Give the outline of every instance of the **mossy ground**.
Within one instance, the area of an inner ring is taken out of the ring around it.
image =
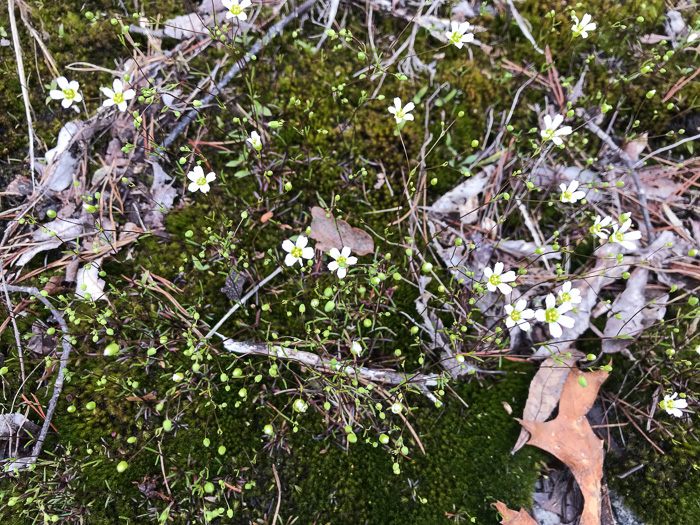
[[[507,366],[504,379],[473,381],[456,389],[469,408],[452,398],[439,411],[416,400],[418,408],[408,417],[427,452],[424,456],[408,430],[401,433],[410,450],[399,475],[392,474],[392,456],[377,443],[373,428],[348,448],[342,427],[329,432],[327,421],[312,412],[289,421],[277,417],[278,434],[271,444],[261,428],[286,407],[274,391],[282,387],[267,376],[257,384],[251,378],[269,368],[268,361],[213,354],[210,358],[223,372],[241,366],[249,400],[239,405],[237,381],[212,382],[201,390],[187,390],[158,414],[154,402],[126,401],[126,396],[168,391],[172,372],[192,365],[175,343],[167,351],[167,368],[143,358],[143,349],[165,334],[178,344],[186,327],[180,320],[163,318],[160,298],[142,293],[132,280],[144,277],[140,266],[183,287],[181,305],[214,323],[231,305],[219,292],[229,265],[213,263],[207,270],[193,270],[191,260],[203,250],[197,243],[226,230],[225,221],[238,221],[242,211],[249,213],[238,238],[240,261],[255,275],[267,275],[273,267],[251,255],[277,249],[285,223],[296,229],[309,224],[308,208],[325,203],[376,233],[378,252],[405,257],[395,246],[381,240],[389,221],[384,214],[363,214],[401,205],[401,173],[415,166],[423,140],[423,126],[402,128],[403,147],[387,121],[386,107],[393,96],[412,99],[425,81],[422,77],[401,81],[390,74],[383,85],[384,101],[358,102],[378,84],[351,76],[358,68],[356,51],[347,47],[315,54],[286,34],[230,87],[243,108],[262,107],[287,124],[270,138],[286,160],[264,158],[272,180],[291,181],[293,198],[261,189],[261,164],[247,158],[251,173],[241,178],[231,176],[212,194],[170,212],[166,222],[169,239],[143,238],[136,246],[133,260],[116,259],[105,264],[110,283],[124,293],[117,310],[130,312],[116,338],[130,351],[123,363],[97,359],[86,328],[79,330],[80,344],[54,423],[61,431],[47,450],[61,443],[56,461],[20,482],[3,482],[4,500],[35,488],[43,475],[56,494],[44,496],[48,511],[81,514],[87,523],[143,522],[168,509],[169,500],[153,492],[147,497],[135,484],[161,477],[158,429],[165,415],[176,422],[176,431],[162,438],[162,455],[176,501],[170,517],[181,524],[201,519],[202,509],[234,508],[237,524],[269,518],[278,494],[272,465],[279,473],[283,496],[280,516],[304,523],[448,523],[451,515],[477,517],[477,522],[494,523],[495,513],[488,505],[496,499],[527,507],[543,454],[527,447],[512,457],[509,452],[519,429],[501,403],[510,403],[516,415],[522,410],[531,370]],[[493,58],[476,49],[473,61],[449,47],[436,62],[436,78],[421,97],[423,101],[446,81],[429,120],[429,130],[436,138],[459,111],[465,111],[426,160],[438,183],[429,188],[428,200],[442,194],[460,179],[460,160],[478,151],[470,142],[484,140],[485,108],[506,112],[525,78],[493,64]],[[676,79],[642,76],[627,84],[610,84],[612,74],[631,76],[655,46],[639,49],[629,42],[661,24],[662,2],[586,1],[580,11],[605,12],[611,20],[629,25],[622,38],[599,42],[602,48],[629,46],[611,74],[608,61],[591,60],[585,84],[586,95],[621,103],[619,120],[629,132],[638,118],[658,136],[666,132],[679,112],[694,112],[698,84],[685,87],[682,106],[672,112],[645,95],[651,88],[665,94]],[[116,6],[107,1],[36,5],[32,17],[59,66],[81,60],[112,69],[115,58],[129,53],[119,46],[109,19]],[[261,326],[282,340],[305,330],[308,319],[288,313],[299,307],[298,290],[288,285],[263,298],[272,308],[264,314],[244,309],[221,328],[239,339],[260,340]],[[539,29],[538,42],[557,50],[557,69],[575,83],[587,47],[559,27],[569,16],[563,12],[548,20],[542,17],[553,7],[550,2],[530,1],[517,6]],[[692,466],[696,449],[689,444],[676,461],[664,460],[670,470],[646,469],[644,489],[659,498],[669,475],[679,487],[661,505],[680,524],[672,503],[679,493],[683,515],[697,516]],[[25,154],[24,114],[12,58],[6,59],[0,79],[0,98],[8,102],[0,126],[8,154],[17,159]],[[238,140],[229,152],[202,145],[199,150],[213,171],[231,174],[237,169],[226,165],[238,159],[241,127],[232,123],[239,110],[226,109],[208,121],[207,142]],[[519,66],[533,61],[540,70],[546,64],[506,16],[483,19],[489,31],[478,36],[485,42],[496,41],[500,53]],[[54,104],[43,105],[50,77],[42,60],[24,60],[33,65],[29,78],[38,134],[50,145],[68,115]],[[413,362],[419,353],[403,319],[396,315],[385,322],[398,335],[386,341],[381,355],[391,356],[399,346]],[[89,111],[99,106],[98,80],[106,85],[109,74],[77,72],[70,75],[81,82]],[[526,91],[513,119],[524,132],[538,123],[530,105],[542,103],[542,93]],[[390,291],[396,308],[413,314],[414,288],[399,283]],[[179,2],[157,1],[146,7],[146,15],[166,18],[182,11]],[[213,496],[203,493],[204,481],[246,482],[241,493],[217,487]],[[205,71],[226,49],[217,48],[191,62],[192,71]],[[30,523],[17,510],[33,505],[25,501],[1,511],[13,523]],[[382,35],[399,34],[402,22],[376,16]],[[387,185],[373,189],[380,173],[395,174],[393,194]],[[689,66],[687,56],[673,56],[666,67],[675,71]],[[8,181],[22,171],[15,162],[1,168]],[[314,290],[321,299],[329,280],[320,276]],[[114,466],[123,458],[129,458],[129,470],[119,475]],[[363,41],[362,19],[347,25]],[[256,223],[265,211],[275,209],[274,221]],[[386,239],[391,242],[406,233],[401,225]],[[282,380],[293,382],[295,367],[282,373]],[[106,13],[89,23],[84,12]],[[422,123],[425,115],[419,103],[415,120]],[[417,47],[432,45],[425,37],[417,39]],[[98,402],[94,412],[84,408],[90,400]],[[369,168],[363,159],[382,160]],[[190,243],[184,235],[189,230],[196,232]],[[160,482],[155,490],[162,495],[167,490]],[[378,46],[389,43],[378,33]],[[164,166],[175,174],[174,161]],[[9,27],[2,13],[0,24]]]

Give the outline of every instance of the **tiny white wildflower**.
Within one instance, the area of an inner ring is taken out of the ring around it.
[[[262,143],[261,138],[257,131],[253,130],[250,135],[246,140],[256,151],[260,151],[262,147]]]
[[[363,353],[364,349],[359,341],[353,341],[351,345],[350,352],[359,357]]]
[[[180,373],[174,373],[172,377],[172,380],[176,382],[179,382],[183,380],[184,378],[184,376]]]
[[[337,248],[333,248],[329,251],[329,255],[335,260],[329,263],[328,266],[329,271],[337,273],[338,278],[343,279],[347,274],[347,267],[357,264],[357,258],[353,256],[350,256],[352,250],[346,246],[340,252]]]
[[[216,178],[215,172],[210,172],[209,174],[205,175],[201,166],[197,165],[188,173],[187,178],[191,181],[187,189],[192,192],[201,191],[202,193],[206,193],[210,191],[210,182],[213,182]]]
[[[512,291],[512,287],[506,283],[515,281],[516,276],[514,271],[503,273],[504,267],[504,263],[498,261],[494,266],[493,270],[488,267],[484,269],[484,275],[486,278],[486,284],[487,288],[490,292],[494,292],[499,289],[504,294],[508,294]]]
[[[82,101],[82,96],[79,92],[79,83],[76,81],[68,81],[65,77],[61,76],[56,79],[56,81],[59,89],[54,90],[50,90],[49,95],[53,100],[62,100],[61,105],[65,108],[69,108],[74,102],[77,103]]]
[[[243,21],[247,20],[247,14],[244,10],[252,5],[251,0],[241,0],[240,2],[237,0],[222,0],[222,3],[227,10],[226,19],[238,18],[239,20]]]
[[[601,239],[605,240],[609,238],[610,233],[608,227],[612,224],[613,220],[610,216],[605,216],[607,217],[601,219],[601,216],[596,216],[594,225],[590,227],[589,231]]]
[[[391,410],[394,414],[398,414],[402,412],[403,408],[401,404],[397,402],[397,403],[392,404],[391,409]]]
[[[675,392],[670,395],[665,395],[664,399],[659,404],[662,409],[666,410],[667,413],[676,417],[682,417],[683,413],[681,409],[687,408],[688,404],[685,399],[676,399],[679,394]]]
[[[559,300],[564,304],[568,304],[570,308],[573,308],[573,305],[581,303],[582,299],[581,295],[580,290],[576,288],[572,288],[572,283],[568,281],[563,284],[561,289],[558,294]]]
[[[621,224],[613,226],[613,232],[609,238],[609,242],[616,243],[629,250],[634,250],[638,247],[634,241],[641,239],[641,231],[628,231],[630,228],[632,223],[631,219],[627,219]]]
[[[549,115],[545,115],[543,119],[545,128],[541,130],[541,136],[544,141],[551,140],[555,145],[559,146],[563,144],[562,136],[570,135],[573,129],[569,126],[559,127],[563,122],[564,118],[561,114],[557,114],[553,120]]]
[[[314,256],[314,249],[307,246],[308,242],[308,238],[302,235],[299,235],[295,243],[288,239],[282,243],[282,248],[288,253],[285,258],[285,264],[290,267],[299,262],[299,264],[303,266],[303,259],[312,259]]]
[[[579,182],[573,179],[567,188],[566,184],[562,183],[559,186],[562,192],[560,198],[561,202],[568,203],[575,203],[585,197],[585,192],[577,190],[579,186]]]
[[[308,408],[308,404],[303,400],[302,399],[298,399],[294,401],[293,406],[294,410],[300,413],[302,413],[306,412]]]
[[[119,111],[124,112],[127,108],[127,101],[135,97],[136,93],[133,89],[123,90],[123,85],[121,80],[117,78],[114,78],[112,89],[104,87],[100,88],[102,92],[107,98],[103,103],[103,107],[109,107],[115,105],[118,107]]]
[[[572,27],[573,36],[575,37],[580,36],[584,39],[588,37],[588,31],[594,31],[597,27],[595,23],[592,22],[592,17],[590,14],[586,13],[580,21],[576,15],[572,13],[572,20],[574,21],[574,25]]]
[[[505,305],[505,309],[507,316],[505,322],[507,327],[510,328],[516,326],[524,331],[529,331],[532,325],[527,321],[535,316],[534,311],[527,308],[527,300],[521,299],[514,305]]]
[[[407,103],[402,109],[402,103],[400,98],[396,97],[394,100],[394,106],[389,107],[388,110],[391,114],[393,114],[397,124],[399,124],[403,121],[410,121],[414,120],[414,116],[410,112],[415,108],[415,104],[412,102]]]
[[[563,314],[569,311],[571,308],[570,304],[566,303],[556,307],[556,300],[554,295],[550,293],[545,300],[545,309],[540,309],[535,312],[535,316],[537,320],[548,324],[549,331],[553,337],[558,338],[562,336],[562,326],[566,328],[572,328],[575,323],[574,319]]]
[[[445,35],[452,44],[459,49],[463,48],[464,43],[469,43],[474,41],[474,35],[469,31],[471,27],[468,21],[460,24],[459,22],[453,20],[451,23],[451,31],[446,31]]]

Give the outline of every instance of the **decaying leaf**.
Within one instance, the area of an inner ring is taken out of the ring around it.
[[[107,297],[103,290],[105,283],[103,279],[99,278],[99,274],[100,268],[99,261],[94,261],[89,263],[78,271],[77,278],[76,296],[82,298],[89,293],[91,301],[97,301],[101,299],[107,301]]]
[[[461,222],[465,224],[473,224],[478,220],[478,216],[475,212],[479,206],[479,201],[478,196],[483,190],[486,184],[487,180],[486,176],[477,176],[465,180],[457,186],[439,198],[431,207],[430,211],[441,214],[458,213],[460,217]]]
[[[510,510],[503,502],[497,501],[492,504],[502,516],[501,524],[514,525],[538,525],[536,521],[522,508],[518,511]]]
[[[567,377],[562,391],[558,415],[554,420],[545,422],[518,420],[531,434],[528,444],[538,447],[550,453],[566,464],[572,472],[583,494],[584,502],[580,525],[599,525],[601,512],[601,483],[603,471],[603,442],[594,433],[585,415],[594,404],[599,388],[609,375],[606,371],[583,372],[579,370],[572,370]]]
[[[645,295],[649,273],[648,269],[641,267],[637,267],[626,282],[626,289],[618,295],[610,308],[610,312],[603,335],[607,338],[602,340],[602,349],[604,353],[621,353],[630,359],[635,359],[627,348],[643,330],[664,317],[666,310],[665,304],[668,296],[660,297],[653,306],[647,306],[648,302]]]
[[[224,287],[220,289],[233,303],[238,302],[241,298],[243,289],[246,279],[246,277],[240,273],[234,268],[226,278]]]
[[[309,237],[317,241],[316,249],[326,252],[333,248],[341,249],[345,246],[350,247],[353,253],[357,255],[365,255],[374,252],[374,245],[372,237],[364,230],[350,226],[345,220],[338,220],[319,207],[313,207],[311,210],[313,220],[311,224],[311,230]]]
[[[575,350],[571,352],[571,357],[566,357],[569,348],[564,351],[559,351],[557,356],[550,356],[543,362],[531,382],[527,401],[523,413],[523,419],[530,421],[542,422],[547,420],[558,404],[567,377],[571,368],[575,367],[576,361],[583,355]],[[529,433],[525,428],[521,428],[521,432],[512,451],[514,453],[525,445],[529,438]]]

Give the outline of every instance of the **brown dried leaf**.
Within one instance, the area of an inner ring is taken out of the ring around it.
[[[272,211],[269,211],[267,212],[261,216],[260,222],[262,223],[266,223],[268,220],[272,218],[274,214],[273,213]]]
[[[311,210],[313,220],[311,226],[311,230],[309,237],[317,241],[315,248],[325,252],[333,248],[341,249],[345,246],[350,247],[353,253],[359,255],[365,255],[374,252],[374,245],[372,237],[364,230],[350,226],[345,220],[336,220],[331,214],[327,214],[321,207],[313,207]]]
[[[599,525],[601,513],[601,483],[603,471],[603,443],[594,433],[585,415],[594,404],[599,388],[609,375],[606,371],[583,372],[579,370],[572,370],[567,377],[561,397],[558,416],[552,421],[542,422],[519,420],[522,426],[530,432],[531,437],[528,443],[549,452],[567,465],[572,472],[583,494],[584,502],[580,525]]]
[[[523,420],[541,422],[547,420],[558,404],[565,382],[570,370],[575,364],[579,357],[572,353],[572,357],[565,357],[567,350],[562,352],[556,357],[548,357],[541,365],[531,382],[527,401],[523,413]],[[514,453],[526,444],[530,436],[526,428],[521,428],[521,432],[511,453]]]
[[[522,508],[518,511],[510,510],[503,502],[497,501],[492,504],[502,516],[501,524],[514,525],[538,525],[536,521]]]

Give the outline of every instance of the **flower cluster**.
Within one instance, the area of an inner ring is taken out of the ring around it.
[[[627,213],[623,214],[618,221],[614,221],[611,217],[607,216],[603,218],[596,216],[594,225],[590,227],[589,231],[602,240],[606,240],[610,243],[615,243],[629,250],[633,250],[637,249],[637,245],[634,241],[641,239],[641,232],[637,230],[631,230],[632,222]],[[609,230],[612,226],[612,232]]]

